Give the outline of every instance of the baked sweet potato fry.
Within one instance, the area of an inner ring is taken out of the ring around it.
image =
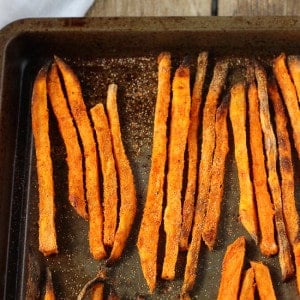
[[[228,61],[218,61],[215,66],[212,80],[210,84],[204,107],[204,110],[202,126],[202,140],[201,157],[199,166],[198,181],[198,194],[196,203],[196,207],[194,215],[194,225],[193,225],[191,242],[188,250],[183,285],[181,291],[182,295],[186,294],[193,289],[195,281],[199,255],[201,244],[201,239],[205,216],[211,176],[211,170],[213,157],[213,153],[215,146],[215,116],[220,95],[223,89],[228,70]]]
[[[231,88],[230,113],[230,118],[233,131],[235,157],[237,166],[240,190],[239,216],[242,224],[257,244],[258,238],[258,228],[256,210],[253,194],[253,189],[250,176],[249,161],[249,154],[247,145],[246,128],[246,97],[245,88],[242,83],[237,83]]]
[[[254,272],[253,268],[249,268],[245,273],[244,277],[242,281],[241,289],[240,293],[239,300],[254,300],[255,298],[255,289]]]
[[[290,75],[293,81],[297,93],[298,99],[299,104],[300,102],[300,56],[298,55],[289,55],[287,58],[287,62]]]
[[[171,55],[167,52],[162,52],[158,58],[158,83],[154,122],[152,154],[151,159],[151,165],[148,182],[147,195],[137,243],[143,273],[151,293],[154,291],[156,285],[157,269],[157,252],[159,237],[159,230],[162,219],[162,207],[164,192],[165,170],[167,155],[167,122],[171,88],[170,84],[171,62]]]
[[[93,287],[92,291],[91,300],[104,300],[104,283],[100,282],[98,283],[96,283]]]
[[[181,211],[181,196],[183,180],[184,157],[187,139],[190,116],[191,97],[190,94],[190,72],[189,67],[182,65],[176,70],[172,85],[173,96],[172,100],[170,132],[169,137],[168,160],[166,206],[164,214],[164,228],[166,235],[165,253],[161,278],[171,280],[175,279],[175,269],[178,253],[182,218]]]
[[[51,272],[48,267],[46,271],[46,282],[45,291],[44,300],[55,300],[55,294],[52,280],[52,276]]]
[[[32,121],[32,130],[35,144],[36,162],[38,180],[39,202],[39,250],[46,256],[53,254],[58,253],[57,241],[56,239],[55,216],[54,190],[53,173],[53,167],[50,152],[49,123],[49,117],[47,103],[47,89],[46,84],[47,68],[43,67],[39,72],[34,82],[32,97],[31,115]]]
[[[110,84],[108,88],[106,105],[112,138],[113,149],[117,172],[119,178],[120,200],[119,222],[115,236],[113,247],[107,262],[108,265],[119,259],[125,246],[128,237],[135,218],[137,202],[136,197],[136,193],[133,174],[130,165],[129,161],[126,155],[121,136],[120,124],[117,105],[117,84]]]
[[[88,216],[86,207],[84,187],[83,160],[78,138],[71,114],[68,107],[66,98],[65,98],[61,84],[56,64],[54,63],[51,67],[47,79],[47,87],[50,101],[53,111],[58,123],[59,130],[62,136],[66,149],[67,155],[68,175],[69,201],[79,215],[88,220]]]
[[[276,296],[274,290],[270,274],[268,267],[266,266],[262,263],[251,261],[251,266],[254,270],[255,280],[260,300],[276,300]]]
[[[277,149],[276,140],[270,119],[269,104],[267,89],[267,78],[264,69],[257,64],[255,68],[255,73],[257,84],[259,102],[260,112],[260,118],[264,139],[264,143],[268,175],[268,181],[271,194],[275,211],[275,224],[277,232],[277,237],[279,249],[279,261],[282,273],[282,279],[285,280],[292,276],[294,272],[294,269],[291,257],[291,253],[289,243],[287,237],[284,221],[282,202],[281,191],[277,170]]]
[[[274,216],[274,209],[268,189],[267,177],[265,163],[263,140],[262,131],[260,122],[258,97],[256,83],[251,83],[248,89],[249,116],[250,136],[250,145],[252,161],[252,166],[253,182],[255,194],[259,226],[261,239],[259,245],[262,254],[268,256],[276,254],[278,251],[278,247],[275,239]]]
[[[230,300],[238,299],[239,290],[240,284],[241,274],[244,263],[245,251],[245,247],[246,243],[245,239],[242,235],[241,237],[237,238],[233,243],[228,246],[222,263],[222,267],[221,280],[219,288],[217,300],[225,300],[227,299]]]
[[[79,80],[71,68],[59,58],[55,56],[55,61],[62,75],[66,91],[69,106],[80,136],[84,152],[85,174],[86,197],[88,206],[89,220],[89,240],[90,252],[95,259],[101,259],[105,257],[106,253],[103,242],[103,216],[102,207],[100,201],[100,192],[99,171],[96,144],[92,127],[83,98]]]
[[[212,250],[214,246],[217,235],[217,231],[221,212],[221,204],[223,195],[224,187],[224,182],[225,168],[226,158],[229,150],[228,139],[227,119],[229,102],[229,97],[226,96],[218,108],[216,114],[215,132],[216,136],[216,145],[214,153],[212,168],[212,172],[210,188],[207,207],[207,212],[205,218],[204,226],[202,236],[203,240],[210,250]]]
[[[180,241],[180,249],[187,252],[194,212],[194,207],[196,192],[197,175],[198,153],[198,134],[200,119],[200,108],[203,98],[203,86],[205,78],[208,61],[208,52],[201,52],[198,57],[197,62],[197,69],[193,89],[191,103],[190,120],[187,143],[188,155],[188,166],[187,183],[182,212],[182,221]]]
[[[293,134],[294,144],[298,154],[298,158],[300,158],[300,123],[299,121],[300,117],[300,113],[296,90],[294,85],[291,79],[286,66],[286,57],[284,53],[282,53],[274,60],[273,65],[273,71],[281,91],[285,104],[287,108],[291,123],[292,128],[293,130]]]
[[[92,118],[97,139],[99,155],[101,163],[102,174],[103,182],[103,196],[104,218],[104,231],[103,235],[104,244],[111,247],[113,246],[114,238],[117,225],[118,204],[117,183],[117,177],[112,147],[112,141],[107,117],[102,103],[99,103],[89,110]]]
[[[275,118],[277,141],[279,157],[279,163],[281,178],[281,185],[282,197],[283,213],[286,227],[286,231],[289,239],[290,245],[293,247],[294,255],[296,259],[296,270],[298,289],[300,292],[300,267],[298,257],[300,257],[299,224],[299,217],[296,206],[294,190],[294,170],[292,161],[291,148],[287,127],[287,118],[284,106],[276,84],[274,81],[269,81],[268,88],[269,95],[272,102],[275,114]]]

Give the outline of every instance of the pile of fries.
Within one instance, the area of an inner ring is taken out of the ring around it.
[[[147,194],[138,236],[137,244],[142,270],[150,292],[154,293],[158,277],[167,280],[174,280],[179,250],[186,253],[186,262],[181,294],[182,299],[188,299],[196,280],[200,251],[203,241],[211,251],[216,243],[223,199],[226,159],[230,149],[228,124],[232,128],[234,150],[239,182],[239,219],[264,256],[278,255],[283,282],[296,274],[298,289],[300,293],[300,263],[299,216],[296,208],[294,190],[294,169],[291,150],[294,146],[300,159],[300,57],[280,55],[272,60],[271,68],[253,59],[246,59],[247,63],[243,68],[243,76],[234,82],[228,81],[229,75],[235,72],[235,58],[217,60],[213,65],[213,72],[206,92],[204,87],[208,77],[209,56],[207,52],[200,53],[197,60],[195,79],[191,80],[189,64],[184,60],[176,70],[172,79],[171,53],[163,52],[158,56],[158,82],[153,134],[153,144]],[[117,106],[117,85],[111,84],[108,88],[106,106],[100,103],[87,112],[78,79],[70,67],[56,56],[49,70],[45,67],[41,69],[34,83],[32,102],[32,125],[36,150],[39,192],[39,249],[46,256],[59,252],[56,241],[53,169],[50,153],[48,99],[57,121],[67,152],[69,201],[78,214],[89,221],[89,236],[90,252],[95,259],[107,258],[107,249],[111,248],[107,262],[108,266],[121,257],[136,214],[136,194],[133,175],[122,141]],[[266,295],[275,300],[275,296],[268,268],[261,263],[253,262],[241,282],[241,276],[244,263],[246,239],[241,237],[228,247],[224,258],[218,299],[253,299],[255,284],[262,299]],[[164,257],[161,274],[157,275],[158,265],[157,258],[160,241],[164,243]],[[164,241],[159,237],[161,225],[166,233]],[[292,130],[292,138],[286,128],[290,123]],[[103,184],[98,179],[102,171]],[[184,167],[188,176],[185,181]],[[101,187],[104,197],[100,199]]]

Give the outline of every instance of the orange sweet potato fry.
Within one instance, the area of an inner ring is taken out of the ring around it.
[[[119,222],[115,236],[113,247],[107,262],[108,265],[119,259],[122,253],[131,230],[132,225],[135,219],[137,202],[136,197],[136,193],[133,174],[123,144],[121,136],[120,124],[117,105],[117,84],[110,84],[108,88],[106,105],[112,137],[113,149],[117,172],[119,178],[120,200]]]
[[[143,273],[151,293],[154,291],[156,285],[157,269],[157,252],[159,237],[159,230],[162,219],[162,207],[164,192],[165,170],[167,155],[167,122],[170,99],[170,87],[171,59],[170,53],[164,52],[158,56],[158,84],[156,106],[155,110],[151,164],[147,191],[147,195],[137,243]]]
[[[114,238],[117,225],[118,198],[117,189],[117,177],[112,147],[112,141],[107,117],[102,103],[100,103],[91,108],[90,111],[93,122],[98,144],[98,148],[101,164],[103,183],[103,196],[104,218],[104,244],[111,247],[113,246]]]
[[[106,253],[103,242],[103,216],[102,207],[100,201],[100,193],[99,170],[98,164],[96,144],[92,127],[91,122],[88,116],[85,104],[83,98],[79,80],[71,68],[60,59],[56,57],[55,60],[62,75],[65,86],[69,106],[80,136],[83,147],[84,154],[86,195],[88,205],[89,219],[89,244],[91,253],[95,259],[101,259],[106,257]]]
[[[52,276],[51,272],[47,267],[46,280],[45,294],[43,299],[46,300],[55,300],[55,294],[52,280]]]
[[[47,68],[43,67],[39,72],[34,82],[32,97],[31,115],[32,119],[32,130],[34,138],[36,156],[39,196],[39,250],[46,256],[53,254],[58,253],[57,241],[56,239],[55,216],[54,190],[53,173],[53,168],[50,153],[49,122],[49,117],[47,103],[47,91],[46,82]]]
[[[161,278],[171,280],[175,278],[175,267],[177,260],[179,245],[181,225],[182,216],[181,213],[181,194],[183,179],[184,157],[187,139],[190,116],[190,107],[191,103],[190,90],[190,72],[189,67],[182,65],[176,70],[173,81],[172,88],[173,92],[169,141],[168,158],[168,164],[166,206],[164,214],[164,229],[166,233],[166,239],[165,254]]]
[[[100,282],[96,283],[93,287],[92,291],[91,300],[104,300],[104,283]]]
[[[253,268],[249,268],[245,273],[242,283],[241,288],[239,299],[240,300],[254,300],[255,298],[255,287],[254,272]]]
[[[298,102],[300,103],[300,56],[298,55],[291,55],[287,57],[287,60],[289,72],[295,86],[298,98]]]
[[[228,246],[223,260],[222,267],[221,280],[219,288],[217,300],[231,300],[238,299],[239,290],[240,284],[241,274],[244,263],[245,251],[245,247],[246,243],[245,238],[241,236]]]

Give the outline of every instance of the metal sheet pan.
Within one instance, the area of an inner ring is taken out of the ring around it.
[[[35,282],[37,291],[42,284],[45,265],[49,266],[53,273],[54,284],[58,299],[74,299],[83,285],[94,276],[103,263],[94,261],[89,254],[87,240],[87,223],[79,218],[72,210],[67,201],[65,150],[53,117],[51,130],[55,180],[59,255],[45,259],[38,251],[37,224],[37,185],[30,116],[30,100],[33,81],[38,69],[44,64],[52,60],[54,54],[64,58],[79,76],[87,106],[90,107],[100,101],[105,101],[107,84],[115,81],[119,86],[119,108],[124,142],[135,176],[138,199],[138,215],[123,258],[109,272],[110,282],[123,299],[135,299],[137,295],[143,295],[148,299],[173,299],[178,297],[185,260],[184,255],[180,255],[176,280],[172,283],[160,281],[155,294],[149,297],[140,267],[135,244],[144,201],[150,162],[154,109],[156,94],[156,57],[162,51],[171,51],[174,69],[185,55],[190,55],[192,75],[195,71],[194,63],[198,52],[208,49],[212,66],[215,60],[224,56],[253,57],[266,61],[280,53],[300,54],[300,18],[284,17],[216,17],[198,18],[165,18],[35,19],[22,20],[9,25],[0,32],[0,229],[0,299],[19,299],[30,298],[28,290],[28,280]],[[295,280],[281,283],[277,257],[264,259],[238,221],[238,198],[239,192],[232,146],[227,163],[224,200],[222,207],[223,212],[216,250],[211,253],[204,247],[201,255],[196,286],[192,294],[194,299],[211,299],[216,298],[220,277],[221,262],[227,245],[243,233],[247,238],[247,259],[263,260],[270,268],[278,299],[297,299]],[[296,175],[297,200],[299,198],[299,176]],[[295,171],[299,174],[299,164],[295,159]],[[161,248],[159,261],[162,262],[163,248]]]

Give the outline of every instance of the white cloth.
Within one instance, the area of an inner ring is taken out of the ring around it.
[[[80,17],[84,16],[87,11],[95,0],[0,0],[0,29],[9,23],[18,19],[37,17]]]

